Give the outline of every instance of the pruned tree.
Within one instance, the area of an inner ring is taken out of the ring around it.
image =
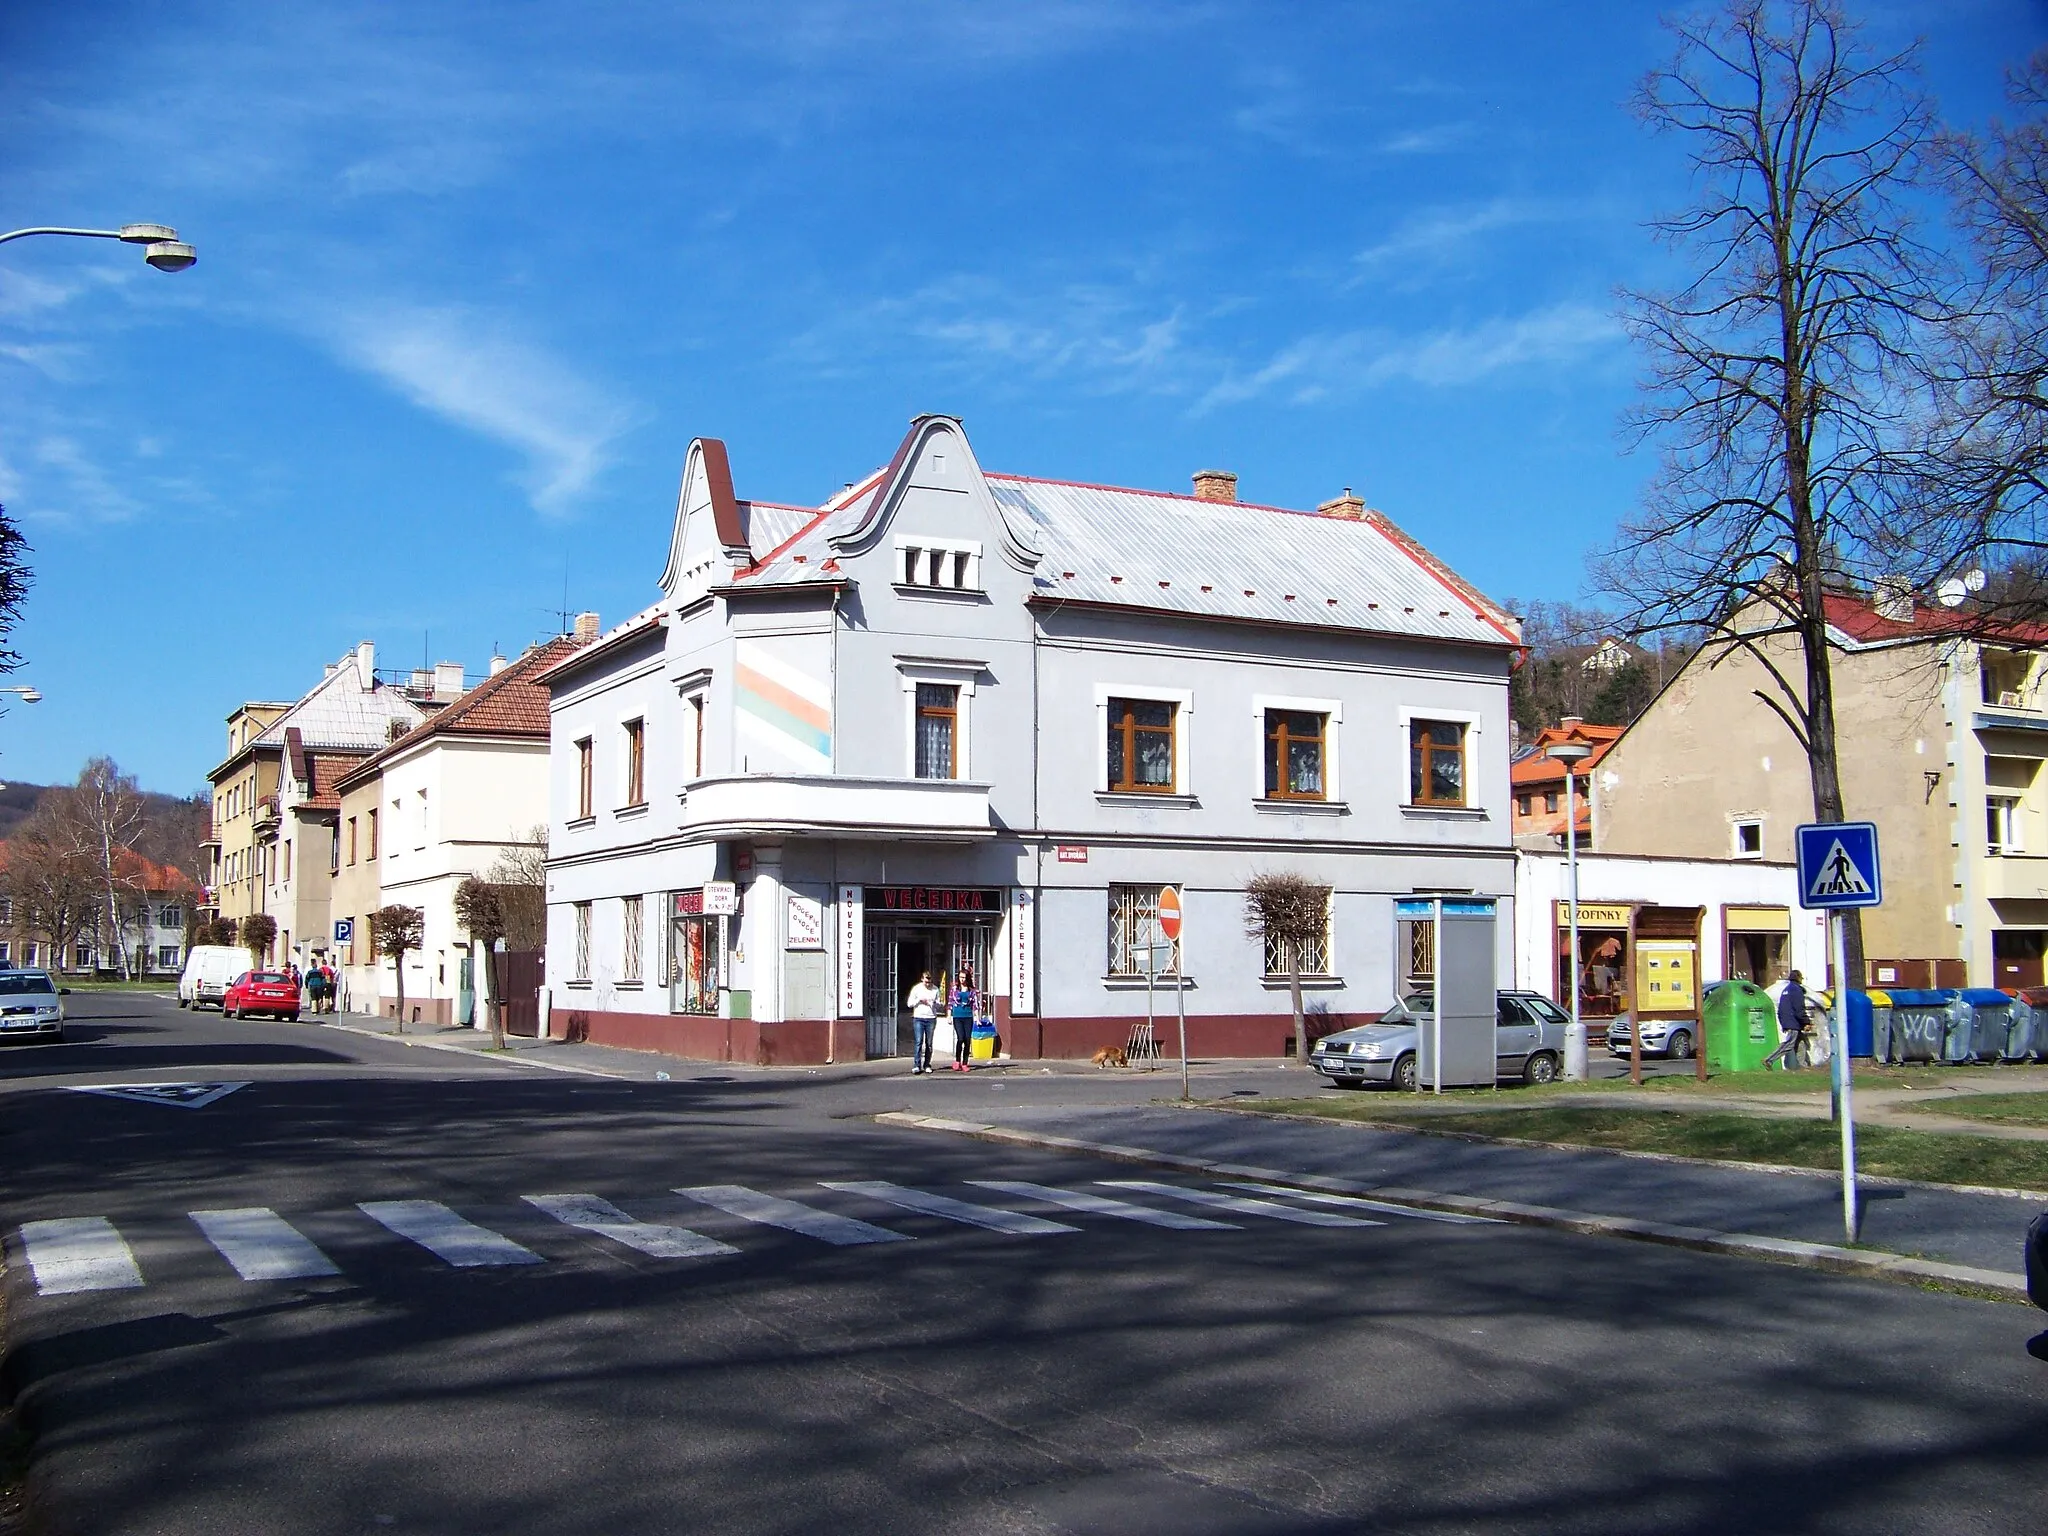
[[[239,933],[240,942],[251,954],[253,967],[261,967],[265,962],[277,935],[277,925],[274,918],[264,913],[254,913],[241,918]]]
[[[234,920],[217,916],[198,926],[195,930],[192,942],[197,945],[225,947],[234,945],[239,938]]]
[[[546,948],[546,894],[547,826],[540,823],[529,830],[523,842],[503,849],[484,878],[497,889],[507,948],[512,951],[534,951]]]
[[[1308,1047],[1301,981],[1312,959],[1319,969],[1327,965],[1331,888],[1289,871],[1255,874],[1245,888],[1244,920],[1246,935],[1262,943],[1265,951],[1265,970],[1268,975],[1284,974],[1288,977],[1297,1062],[1306,1063]]]
[[[397,1031],[404,1034],[406,1005],[404,977],[404,957],[421,946],[424,936],[424,913],[420,908],[399,904],[389,904],[371,914],[372,938],[376,953],[393,960],[397,986]]]
[[[1661,470],[1643,507],[1594,566],[1600,587],[1622,604],[1632,632],[1698,631],[1711,665],[1743,652],[1768,680],[1754,691],[1807,758],[1816,820],[1845,820],[1825,603],[1836,582],[1883,576],[1909,539],[1899,525],[1894,454],[1924,422],[1923,370],[1926,327],[1942,315],[1940,264],[1914,238],[1904,198],[1932,129],[1915,81],[1913,52],[1873,58],[1833,0],[1730,0],[1717,17],[1673,19],[1677,54],[1640,87],[1637,110],[1653,129],[1686,137],[1697,200],[1655,226],[1694,274],[1673,293],[1631,295],[1627,326],[1651,363],[1633,428],[1661,451]],[[1861,927],[1850,921],[1850,975],[1861,975]]]
[[[472,875],[465,878],[455,890],[454,904],[457,921],[469,938],[482,949],[489,994],[487,1008],[494,1049],[505,1050],[500,977],[492,967],[495,945],[505,937],[505,923],[498,888]]]

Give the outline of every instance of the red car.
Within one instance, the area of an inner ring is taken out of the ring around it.
[[[288,973],[268,971],[250,971],[242,974],[227,988],[222,1000],[222,1014],[231,1018],[262,1014],[295,1021],[300,1017],[301,997],[299,986]]]

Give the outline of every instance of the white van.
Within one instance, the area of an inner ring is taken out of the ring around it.
[[[195,946],[189,951],[178,982],[177,999],[179,1008],[195,1008],[208,1005],[220,1008],[226,990],[239,975],[252,967],[249,950],[239,946]]]

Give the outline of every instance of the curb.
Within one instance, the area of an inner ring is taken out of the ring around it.
[[[501,1065],[514,1065],[539,1070],[593,1077],[614,1081],[635,1081],[630,1078],[592,1068],[563,1063],[528,1060],[512,1052],[487,1054],[480,1048],[396,1035],[392,1033],[347,1024],[327,1023],[318,1026],[364,1037],[382,1040],[411,1047],[448,1052]]]
[[[1841,1172],[1805,1166],[1693,1157],[1687,1155],[1574,1143],[1560,1143],[1401,1123],[1370,1121],[1245,1108],[1219,1101],[1201,1101],[1186,1107],[1220,1111],[1281,1123],[1335,1125],[1361,1130],[1415,1134],[1509,1147],[1596,1154],[1704,1168],[1799,1176],[1839,1183]],[[1858,1172],[1857,1185],[2009,1198],[2048,1205],[2048,1192],[2008,1186],[1981,1186],[1945,1183]]]
[[[2001,1301],[2028,1303],[2025,1275],[1823,1244],[1735,1233],[1427,1191],[1365,1184],[1358,1181],[1172,1155],[1149,1149],[1101,1143],[902,1111],[875,1114],[876,1123],[961,1135],[981,1140],[1080,1153],[1200,1175],[1253,1179],[1286,1187],[1363,1197],[1422,1210],[1487,1217],[1520,1224],[1787,1264],[1807,1269],[1914,1284],[1931,1284]]]

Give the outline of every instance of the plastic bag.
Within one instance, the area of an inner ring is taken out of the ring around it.
[[[957,1038],[953,1022],[949,1016],[941,1016],[937,1021],[934,1029],[932,1049],[934,1058],[950,1057],[956,1052]]]

